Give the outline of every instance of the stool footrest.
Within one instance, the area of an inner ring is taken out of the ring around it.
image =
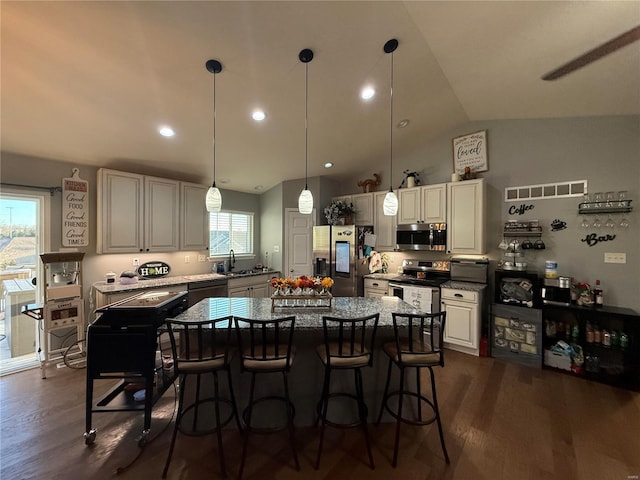
[[[416,392],[403,390],[401,395],[416,398],[428,405],[431,412],[433,412],[433,416],[426,419],[419,418],[419,420],[411,419],[405,416],[400,417],[399,420],[404,423],[413,425],[422,426],[431,424],[435,422],[437,418],[436,416],[435,407],[432,400],[423,395],[418,395]],[[392,418],[398,419],[398,413],[389,406],[389,402],[391,398],[399,396],[402,391],[398,390],[389,393],[384,400],[384,407],[386,411],[394,417]],[[403,408],[403,412],[406,412],[407,408]]]
[[[351,423],[340,423],[332,421],[325,417],[324,423],[329,426],[337,428],[343,428],[343,429],[359,427],[363,424],[359,418],[355,421]],[[353,400],[357,402],[358,398],[356,395],[344,392],[333,392],[328,395],[327,401],[335,397],[345,397]],[[363,404],[364,414],[366,418],[368,415],[368,408],[366,404]],[[320,401],[319,407],[321,410],[322,404]]]
[[[207,402],[214,403],[216,401],[214,397],[209,398],[206,398],[192,404],[183,410],[180,418],[180,422],[177,427],[180,433],[187,436],[202,436],[209,435],[224,427],[231,422],[234,418],[233,402],[229,399],[219,398],[218,402],[230,405],[231,410],[228,416],[223,420],[222,418],[220,424],[204,430],[196,430],[188,429],[182,424],[186,421],[185,414]]]
[[[254,400],[252,405],[248,406],[243,410],[242,417],[244,424],[244,429],[249,432],[261,434],[267,434],[285,430],[289,428],[288,424],[272,427],[256,427],[248,425],[249,409],[254,408],[257,404],[268,401],[279,401],[284,403],[292,420],[295,416],[295,407],[292,402],[281,396],[266,396]]]

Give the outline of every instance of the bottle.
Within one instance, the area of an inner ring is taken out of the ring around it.
[[[596,284],[594,288],[594,296],[595,306],[602,306],[603,304],[603,292],[600,280],[596,280]]]

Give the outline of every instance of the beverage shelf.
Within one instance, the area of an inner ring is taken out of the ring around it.
[[[631,200],[625,200],[623,201],[614,201],[612,206],[608,206],[602,202],[583,202],[579,204],[578,209],[579,214],[615,213],[628,213],[632,211]],[[595,206],[599,204],[601,206]]]

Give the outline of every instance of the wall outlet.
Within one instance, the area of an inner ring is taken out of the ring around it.
[[[626,253],[604,253],[604,263],[611,263],[626,264]]]
[[[279,245],[274,245],[273,248],[273,252],[275,253],[279,253],[280,249],[279,250]]]
[[[198,262],[206,262],[206,256],[204,255],[198,255]]]
[[[132,265],[138,267],[140,263],[139,262],[139,258],[135,257],[134,257],[132,261]]]
[[[190,262],[190,256],[188,255],[187,254],[184,258],[185,264],[191,263]]]

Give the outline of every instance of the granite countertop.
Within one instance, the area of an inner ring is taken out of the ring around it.
[[[472,291],[477,291],[475,292],[481,291],[487,288],[487,284],[474,283],[470,282],[448,281],[440,285],[441,288],[448,288],[461,290]]]
[[[200,321],[204,319],[213,319],[233,315],[246,318],[267,320],[295,315],[296,319],[295,328],[310,329],[322,328],[322,315],[328,315],[341,318],[354,318],[366,316],[376,313],[380,313],[378,326],[393,326],[392,313],[416,313],[420,311],[397,297],[374,298],[356,297],[333,297],[333,308],[295,307],[277,307],[272,312],[272,302],[270,298],[208,298],[202,300],[174,318],[175,320],[188,321]]]
[[[107,283],[103,281],[95,283],[93,288],[102,293],[112,293],[150,289],[161,288],[180,285],[186,285],[192,283],[202,282],[214,280],[227,280],[233,278],[243,278],[252,276],[267,275],[273,275],[280,272],[271,270],[266,272],[262,271],[249,271],[234,273],[229,275],[214,273],[177,276],[171,276],[154,279],[140,279],[138,282],[130,284],[122,284],[117,281],[114,283]]]

